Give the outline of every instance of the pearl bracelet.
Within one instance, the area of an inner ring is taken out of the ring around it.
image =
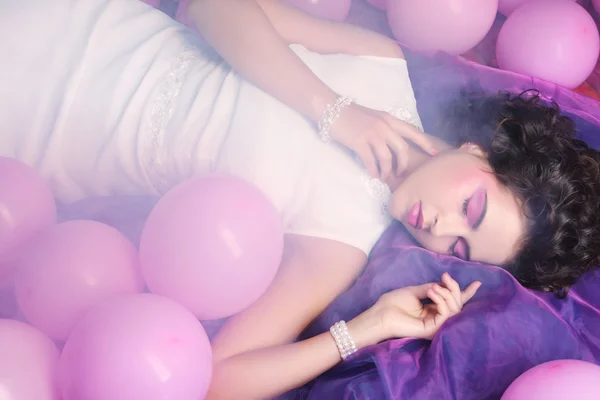
[[[348,331],[345,321],[339,321],[330,327],[330,332],[334,339],[337,347],[342,358],[342,360],[346,360],[349,356],[357,352],[357,348]]]
[[[348,106],[354,102],[354,100],[346,96],[339,96],[334,103],[326,106],[322,116],[318,123],[319,136],[324,143],[329,143],[331,140],[331,128],[336,119],[338,118],[342,109]]]

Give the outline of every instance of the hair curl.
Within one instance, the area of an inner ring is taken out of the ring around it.
[[[523,286],[540,290],[551,291],[562,297],[568,293],[568,289],[586,272],[600,265],[600,153],[575,137],[575,125],[572,119],[562,115],[557,103],[545,104],[536,91],[526,91],[517,96],[502,92],[495,96],[478,93],[463,94],[460,100],[452,103],[437,125],[444,139],[457,146],[467,142],[478,144],[487,154],[489,163],[497,179],[514,193],[521,202],[528,222],[526,234],[521,238],[518,254],[506,267]]]

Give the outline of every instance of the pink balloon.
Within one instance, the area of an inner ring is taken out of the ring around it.
[[[139,257],[133,244],[113,228],[95,221],[70,221],[58,225],[46,233],[27,248],[27,252],[18,264],[15,285],[16,294],[19,305],[26,319],[33,325],[56,340],[64,341],[76,322],[95,305],[114,296],[141,292],[144,286],[139,268]]]
[[[557,360],[538,365],[523,374],[513,382],[504,394],[501,400],[562,400],[566,399],[581,400],[597,400],[600,393],[600,366],[587,362],[576,360]]]
[[[34,328],[24,323],[12,320],[0,319],[0,398],[4,400],[60,400],[60,395],[57,383],[57,377],[59,357],[59,351],[52,341]]]
[[[530,0],[499,0],[498,8],[499,12],[506,16],[509,16],[513,12],[519,7],[529,1]]]
[[[51,190],[45,181],[38,175],[34,169],[16,160],[0,156],[0,281],[8,280],[7,275],[12,272],[9,268],[18,256],[23,246],[37,234],[56,223],[56,206]]]
[[[348,16],[351,6],[352,0],[283,0],[292,5],[319,18],[340,21],[344,21]]]
[[[368,2],[377,8],[378,8],[385,11],[387,8],[387,1],[389,0],[367,0]]]
[[[216,319],[226,317],[244,309],[258,299],[272,282],[280,264],[283,250],[283,232],[281,219],[268,199],[255,187],[241,179],[224,175],[208,175],[181,184],[165,195],[150,214],[142,234],[140,249],[143,274],[150,291],[174,299],[185,306],[201,319]]]
[[[19,310],[14,291],[14,285],[0,285],[0,319],[5,318],[16,319],[19,315]]]
[[[461,54],[476,46],[486,35],[492,26],[496,16],[498,7],[498,0],[388,0],[388,20],[394,36],[402,43],[416,50],[428,52],[442,51],[452,54]]]
[[[135,399],[152,400],[201,400],[206,395],[212,375],[212,355],[209,340],[200,322],[182,306],[171,300],[151,294],[137,294],[112,299],[92,309],[75,327],[65,345],[60,362],[59,374],[64,400],[131,400]]]
[[[497,60],[500,68],[518,73],[543,79],[568,88],[575,88],[587,79],[595,67],[600,51],[600,39],[595,22],[586,10],[575,2],[564,0],[532,0],[515,10],[505,22],[499,34],[497,44]]]

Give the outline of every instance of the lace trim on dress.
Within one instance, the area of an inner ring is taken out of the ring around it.
[[[165,162],[164,139],[167,129],[172,117],[177,97],[178,97],[186,77],[191,68],[191,65],[199,59],[197,51],[186,46],[173,62],[169,72],[163,79],[154,98],[148,127],[146,148],[145,155],[145,160],[148,170],[147,172],[151,183],[155,190],[159,194],[164,194],[170,187],[164,165]]]
[[[421,123],[420,119],[416,116],[409,110],[403,107],[399,104],[393,104],[385,110],[388,113],[396,118],[408,123],[414,126],[418,129],[422,131]]]

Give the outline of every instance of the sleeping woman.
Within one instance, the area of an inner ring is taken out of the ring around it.
[[[507,267],[524,286],[563,294],[581,275],[598,264],[600,245],[600,174],[598,153],[574,138],[574,124],[554,107],[544,106],[534,94],[465,97],[454,102],[433,136],[423,134],[403,52],[391,39],[353,26],[315,19],[274,0],[191,0],[189,11],[200,36],[138,0],[25,0],[0,3],[0,49],[3,59],[0,87],[2,93],[0,155],[14,157],[35,167],[50,182],[58,199],[67,203],[92,195],[160,195],[183,180],[213,171],[235,174],[260,187],[279,211],[286,230],[285,252],[278,275],[264,296],[244,312],[229,319],[213,341],[214,376],[209,399],[269,398],[304,384],[366,346],[397,337],[429,338],[477,292],[479,281],[462,288],[446,273],[439,282],[397,289],[382,296],[375,305],[351,321],[335,323],[330,332],[301,341],[295,339],[360,274],[377,239],[395,218],[428,250]]]

